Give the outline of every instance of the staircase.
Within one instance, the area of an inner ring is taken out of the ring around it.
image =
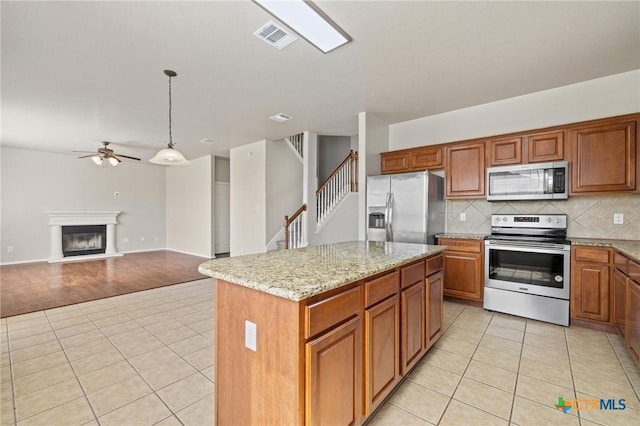
[[[329,217],[333,211],[339,204],[349,193],[358,191],[357,184],[357,174],[358,154],[352,149],[348,155],[325,182],[320,186],[316,192],[316,223],[318,227]]]
[[[315,199],[311,196],[311,203],[315,202],[315,225],[313,215],[309,213],[307,204],[303,204],[297,211],[290,216],[284,216],[284,227],[269,245],[274,249],[291,249],[307,246],[312,238],[323,228],[323,232],[334,228],[325,228],[333,214],[344,201],[352,209],[354,199],[344,200],[351,194],[358,191],[358,152],[351,150],[345,158],[325,182],[321,184],[315,193]],[[309,159],[305,159],[304,146],[304,132],[284,138],[302,162],[313,160],[313,154]],[[344,223],[344,213],[340,213],[341,218],[338,223]],[[309,207],[313,209],[313,204]],[[332,232],[336,232],[337,227]]]

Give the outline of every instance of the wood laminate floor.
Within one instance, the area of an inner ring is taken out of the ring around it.
[[[205,278],[198,270],[198,266],[208,259],[165,250],[126,254],[121,257],[65,263],[36,262],[27,264],[0,266],[0,317],[6,317],[124,294]]]

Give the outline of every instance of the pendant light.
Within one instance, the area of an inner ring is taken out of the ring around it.
[[[160,150],[154,157],[149,160],[151,163],[163,165],[187,165],[191,163],[179,151],[174,148],[174,144],[172,140],[172,114],[171,81],[172,77],[178,76],[176,72],[171,70],[164,70],[164,74],[169,77],[169,140],[167,148]]]

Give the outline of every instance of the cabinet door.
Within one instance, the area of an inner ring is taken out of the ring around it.
[[[623,273],[615,269],[613,279],[613,295],[614,299],[613,308],[613,317],[614,325],[618,326],[624,337],[625,331],[625,322],[627,298],[627,278]]]
[[[577,193],[635,191],[636,187],[636,143],[636,121],[618,123],[574,129],[571,132],[570,146],[571,154],[571,193]]]
[[[409,153],[407,152],[396,153],[396,152],[389,153],[381,153],[381,170],[382,174],[395,173],[404,172],[409,171]]]
[[[428,333],[427,337],[428,347],[432,346],[437,340],[442,332],[443,314],[443,272],[438,272],[428,276],[426,282],[428,299],[427,303],[428,317],[427,331]]]
[[[425,315],[425,305],[426,301],[424,280],[421,281],[401,292],[401,374],[405,375],[418,360],[426,349],[425,340],[426,335],[425,324],[426,320]]]
[[[489,141],[490,166],[494,166],[516,164],[522,163],[522,137],[515,137],[513,138]]]
[[[609,268],[608,264],[587,264],[574,262],[571,269],[572,280],[571,285],[571,317],[576,318],[599,321],[602,322],[609,322]]]
[[[306,364],[305,397],[306,413],[305,417],[307,425],[359,425],[362,420],[362,335],[361,320],[359,315],[333,330],[310,342],[305,345]]]
[[[528,162],[534,162],[557,161],[565,159],[564,146],[564,131],[558,131],[556,132],[552,132],[530,135],[527,137],[528,151]]]
[[[444,294],[450,296],[472,300],[482,300],[483,288],[483,281],[482,272],[483,268],[482,261],[482,255],[471,253],[446,250],[444,254],[444,262],[445,266],[444,275]]]
[[[411,151],[409,157],[409,162],[411,170],[422,170],[443,168],[442,147],[437,147],[425,146],[427,147],[418,148]]]
[[[626,320],[626,339],[627,345],[636,361],[636,362],[640,362],[640,283],[633,280],[628,280],[628,300]]]
[[[370,308],[365,311],[365,415],[369,416],[393,389],[401,378],[399,369],[400,363],[400,302],[398,294]]]
[[[446,147],[446,161],[445,165],[446,187],[446,198],[468,198],[481,197],[485,195],[485,144],[482,142],[460,145],[450,146]]]

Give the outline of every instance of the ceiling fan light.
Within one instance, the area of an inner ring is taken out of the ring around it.
[[[92,161],[97,165],[102,165],[102,157],[98,155],[95,155],[91,157]]]
[[[166,148],[159,151],[154,157],[149,160],[151,163],[163,165],[187,165],[191,163],[177,150],[173,148]]]
[[[111,164],[111,166],[117,166],[120,162],[121,161],[114,157],[109,157],[108,160],[109,164]]]

